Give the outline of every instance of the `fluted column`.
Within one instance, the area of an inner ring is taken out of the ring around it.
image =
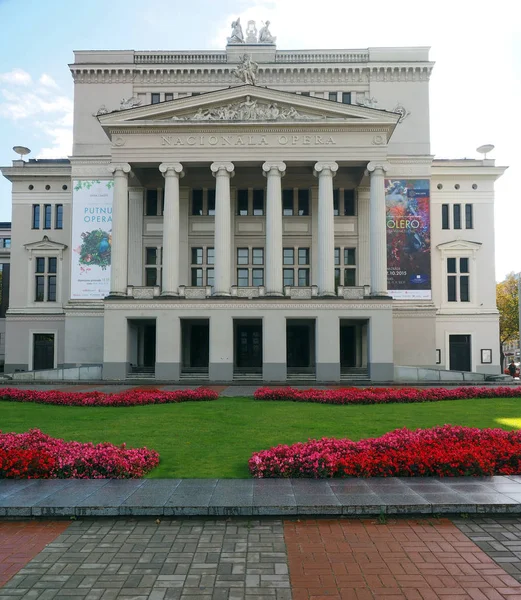
[[[370,162],[367,166],[367,170],[370,174],[370,242],[371,296],[387,296],[387,255],[386,222],[385,185],[384,179],[385,173],[388,169],[387,163]]]
[[[231,211],[230,180],[234,173],[234,165],[230,162],[216,162],[211,164],[211,169],[216,180],[215,223],[215,238],[214,242],[215,264],[214,295],[230,295],[231,279]]]
[[[128,175],[132,169],[128,163],[123,163],[121,164],[114,164],[109,167],[114,176],[114,186],[112,216],[111,266],[110,296],[123,296],[127,295],[128,273],[128,265],[127,261],[128,249]]]
[[[334,263],[334,217],[333,194],[333,178],[338,168],[337,162],[316,162],[314,169],[314,173],[318,178],[319,195],[318,200],[318,277],[317,277],[319,292],[320,296],[335,296]]]
[[[264,174],[267,179],[266,216],[266,240],[265,255],[266,259],[265,263],[266,275],[266,294],[274,296],[283,296],[282,233],[282,191],[281,180],[286,170],[286,166],[284,162],[265,162],[262,166]]]
[[[162,282],[162,296],[177,296],[179,283],[179,180],[184,176],[183,167],[180,163],[161,163],[159,169],[162,173],[165,180],[164,195],[163,247]]]

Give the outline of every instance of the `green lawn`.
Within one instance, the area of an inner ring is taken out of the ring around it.
[[[449,401],[420,404],[394,404],[375,406],[339,406],[286,402],[256,402],[249,398],[224,398],[211,402],[195,402],[122,408],[95,408],[50,406],[28,403],[0,402],[0,430],[20,432],[37,427],[48,434],[68,440],[121,443],[125,442],[130,446],[148,446],[161,454],[161,465],[151,473],[151,477],[209,478],[213,477],[232,478],[248,477],[247,462],[252,453],[282,443],[290,443],[328,436],[356,439],[378,436],[399,427],[428,427],[449,423],[482,428],[486,427],[521,428],[521,399],[488,399]]]

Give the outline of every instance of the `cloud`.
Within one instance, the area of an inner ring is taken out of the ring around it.
[[[22,69],[14,68],[10,72],[0,73],[0,83],[5,83],[13,85],[21,85],[25,86],[31,84],[32,80],[31,75]]]
[[[45,74],[42,74],[39,80],[40,84],[46,87],[57,89],[60,87],[58,85],[53,78],[48,75],[44,73]]]
[[[72,146],[73,140],[71,128],[51,127],[48,126],[43,128],[44,133],[51,138],[51,146],[42,148],[36,154],[36,158],[65,158],[72,154]]]

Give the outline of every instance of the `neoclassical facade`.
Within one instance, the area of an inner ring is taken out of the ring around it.
[[[6,321],[6,371],[103,364],[103,377],[109,381],[144,375],[161,380],[258,381],[392,381],[396,365],[493,373],[499,372],[498,319],[495,301],[493,204],[495,179],[505,171],[491,160],[437,160],[430,154],[428,88],[431,69],[427,48],[373,48],[351,51],[279,51],[266,25],[258,39],[251,28],[245,40],[236,24],[225,51],[185,52],[79,51],[70,67],[75,84],[74,145],[71,157],[61,160],[16,160],[1,172],[13,182],[13,207],[10,305]]]

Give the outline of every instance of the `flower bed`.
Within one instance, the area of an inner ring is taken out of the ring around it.
[[[159,390],[130,390],[113,394],[106,394],[98,391],[86,392],[77,392],[43,391],[14,388],[5,388],[0,390],[0,399],[7,401],[27,402],[71,406],[108,406],[112,407],[185,402],[186,401],[206,401],[218,399],[218,393],[210,389],[201,387],[194,390],[177,390],[173,391]]]
[[[96,445],[90,443],[70,442],[48,436],[37,429],[33,429],[26,433],[0,433],[0,478],[34,479],[39,478],[70,478],[91,479],[116,478],[121,479],[142,477],[159,464],[159,455],[156,451],[145,448],[127,448],[123,443],[120,447],[109,443],[103,443]]]
[[[301,402],[311,402],[327,404],[373,404],[396,403],[431,402],[447,400],[486,398],[521,398],[521,387],[480,387],[470,386],[451,389],[440,388],[372,388],[314,389],[303,390],[288,387],[274,388],[258,388],[253,395],[256,400],[283,400]]]
[[[367,439],[356,442],[346,439],[325,438],[287,446],[283,445],[253,454],[249,462],[250,473],[256,478],[277,477],[313,478],[349,477],[480,476],[521,474],[521,431],[508,432],[500,429],[481,429],[446,425],[441,427],[411,431],[405,428],[390,432],[378,438]]]

